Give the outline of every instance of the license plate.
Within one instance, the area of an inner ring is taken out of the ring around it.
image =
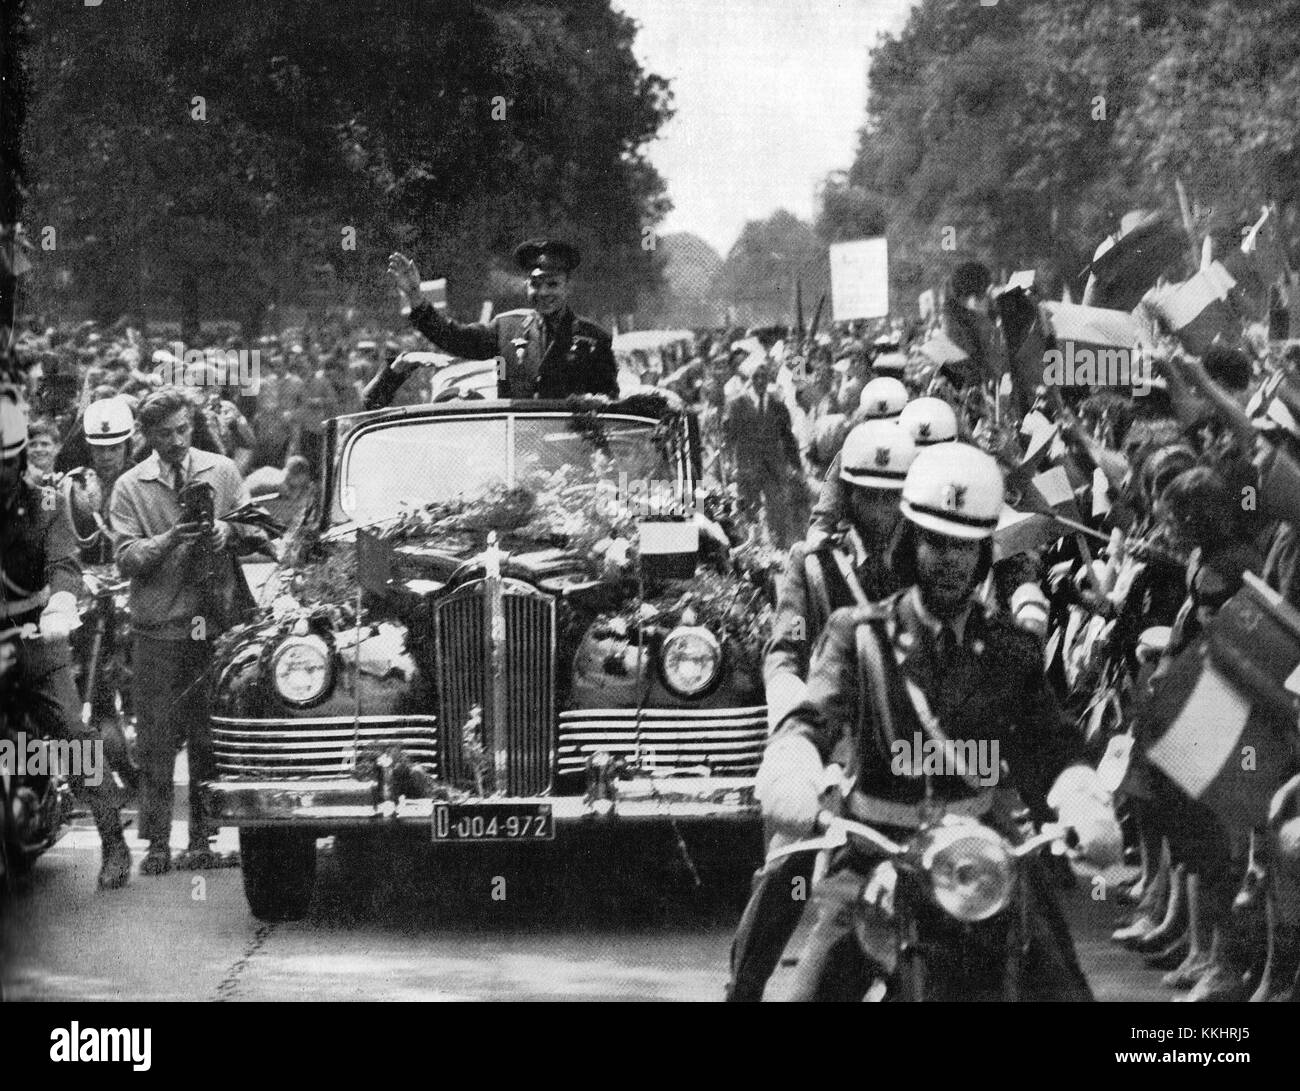
[[[524,803],[434,803],[432,824],[434,842],[472,842],[495,841],[524,842],[553,840],[555,836],[551,805]]]

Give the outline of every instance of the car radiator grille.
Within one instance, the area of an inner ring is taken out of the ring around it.
[[[437,766],[438,748],[434,717],[426,716],[362,716],[358,722],[351,717],[257,720],[216,716],[212,718],[214,757],[219,776],[271,778],[292,777],[329,777],[348,776],[391,747],[398,747],[411,763],[432,768]]]
[[[500,614],[496,628],[503,682],[494,688],[492,675],[491,596],[488,578],[468,584],[435,603],[436,677],[442,778],[459,787],[477,791],[481,782],[483,790],[517,796],[542,794],[552,787],[555,762],[554,691],[555,653],[555,600],[525,583],[503,578]],[[475,761],[475,746],[482,747],[482,759]]]
[[[561,776],[583,774],[588,759],[601,752],[620,759],[637,771],[659,775],[688,774],[722,776],[751,776],[757,773],[768,737],[766,705],[716,709],[582,709],[564,711],[559,716],[558,771]]]

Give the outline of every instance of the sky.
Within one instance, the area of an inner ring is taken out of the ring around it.
[[[641,24],[633,50],[644,68],[671,80],[676,113],[646,150],[665,182],[675,207],[660,227],[661,234],[687,230],[699,235],[725,256],[746,221],[764,218],[781,207],[809,221],[815,216],[815,187],[828,172],[850,167],[865,114],[868,53],[880,32],[897,32],[904,25],[914,0],[614,0],[614,5]]]

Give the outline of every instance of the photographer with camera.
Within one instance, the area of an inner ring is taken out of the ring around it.
[[[260,533],[223,518],[249,502],[247,489],[235,464],[228,458],[192,447],[193,418],[190,404],[179,390],[165,388],[149,396],[139,411],[140,426],[153,454],[118,478],[111,497],[110,519],[118,568],[130,581],[135,703],[138,716],[139,758],[142,770],[141,836],[151,843],[141,874],[162,874],[171,868],[170,838],[173,797],[173,773],[178,742],[185,741],[189,746],[190,808],[188,867],[214,865],[208,839],[216,833],[205,816],[199,783],[211,779],[213,768],[207,694],[213,641],[232,621],[236,599],[249,598],[235,556],[257,546]]]

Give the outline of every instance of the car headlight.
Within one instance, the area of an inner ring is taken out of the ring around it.
[[[704,626],[679,626],[668,634],[661,645],[660,662],[663,679],[668,688],[680,696],[692,697],[702,695],[717,679],[722,664],[722,649],[717,637]]]
[[[297,706],[309,705],[322,698],[330,688],[333,674],[331,649],[319,635],[310,634],[305,636],[291,636],[277,647],[271,657],[271,672],[277,692],[286,703]]]
[[[994,831],[975,822],[955,821],[930,831],[920,862],[929,877],[934,900],[948,913],[959,920],[970,922],[986,920],[1006,908],[1012,897],[1016,872],[1015,862],[1002,838]]]

